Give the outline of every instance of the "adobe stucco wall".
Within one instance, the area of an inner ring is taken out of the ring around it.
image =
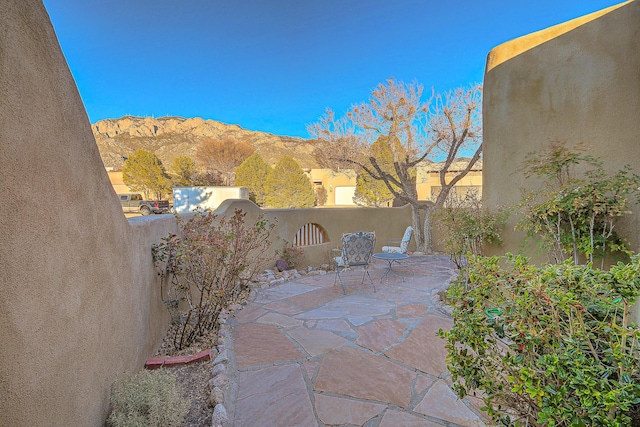
[[[484,85],[484,103],[483,108],[484,138],[483,199],[488,207],[514,204],[520,199],[519,187],[533,188],[537,184],[524,179],[519,166],[527,153],[538,150],[550,140],[566,140],[572,145],[582,141],[592,145],[589,154],[601,158],[609,172],[618,170],[625,164],[631,164],[636,173],[640,173],[640,1],[636,0],[617,5],[599,12],[529,35],[511,41],[493,49],[488,56]],[[630,241],[633,250],[640,251],[640,207],[634,206],[634,213],[621,224],[618,232]],[[513,217],[504,234],[505,242],[504,247],[491,249],[494,254],[519,251],[523,235],[512,230],[517,217]],[[529,247],[525,254],[533,255]]]
[[[325,230],[328,240],[325,244],[305,247],[302,268],[309,266],[317,267],[324,262],[329,262],[332,254],[331,249],[340,247],[340,241],[343,233],[358,231],[376,231],[376,252],[381,252],[381,247],[388,244],[389,239],[400,239],[403,235],[406,227],[411,225],[411,209],[408,205],[397,208],[348,208],[272,209],[262,210],[251,201],[243,200],[226,200],[215,212],[219,215],[231,215],[235,209],[241,209],[247,213],[247,221],[254,221],[261,212],[268,219],[276,224],[272,236],[273,243],[271,249],[275,260],[275,251],[284,247],[285,241],[291,244],[298,230],[305,224],[312,223],[319,225]],[[415,250],[415,242],[412,238],[409,248],[410,252]],[[273,268],[273,263],[265,267]]]
[[[0,163],[2,196],[0,223],[0,426],[101,426],[106,416],[110,386],[116,377],[139,370],[159,343],[168,324],[150,254],[151,243],[177,228],[172,216],[141,218],[130,223],[125,219],[100,158],[84,108],[41,0],[3,0],[0,15]]]

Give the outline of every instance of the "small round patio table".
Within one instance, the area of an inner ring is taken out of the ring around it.
[[[403,282],[405,281],[404,276],[392,269],[392,265],[394,262],[400,265],[400,262],[409,258],[408,254],[392,253],[377,253],[373,254],[373,258],[387,261],[388,265],[380,281],[387,277],[389,273],[393,273],[401,277]]]

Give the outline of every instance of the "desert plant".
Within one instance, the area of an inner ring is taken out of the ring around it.
[[[543,186],[534,191],[523,190],[522,202],[518,205],[524,216],[516,227],[528,233],[528,237],[537,237],[546,251],[550,262],[562,262],[570,257],[576,265],[583,259],[592,262],[599,257],[603,268],[606,255],[617,252],[628,252],[625,242],[616,235],[615,226],[618,219],[629,212],[629,196],[636,192],[640,186],[640,176],[632,174],[630,166],[625,166],[617,172],[611,175],[606,174],[601,163],[597,158],[584,154],[585,148],[582,144],[569,149],[564,141],[552,141],[540,153],[530,153],[522,166],[526,177],[536,177],[543,180]],[[586,171],[578,175],[576,167]]]
[[[107,421],[110,426],[117,427],[180,427],[189,409],[189,403],[183,396],[183,391],[179,388],[175,373],[162,369],[153,371],[144,370],[133,376],[115,382],[112,388],[111,397],[112,409]]]
[[[618,263],[608,271],[593,269],[588,265],[574,265],[570,260],[562,264],[533,267],[524,257],[509,256],[492,258],[470,257],[464,276],[450,288],[448,295],[453,305],[454,327],[448,332],[440,331],[440,336],[447,339],[448,365],[459,397],[477,393],[483,398],[486,410],[495,421],[505,425],[556,426],[630,426],[629,409],[640,402],[640,329],[629,321],[628,310],[640,293],[640,257],[634,256],[628,264]]]
[[[229,219],[209,212],[198,212],[189,220],[178,219],[181,235],[171,234],[153,247],[153,256],[160,275],[169,283],[165,303],[171,315],[175,334],[173,340],[174,347],[179,350],[189,345],[215,328],[220,311],[239,296],[267,261],[266,249],[271,245],[269,237],[274,226],[261,215],[253,225],[247,225],[245,221],[246,213],[237,209]]]
[[[463,268],[468,254],[481,255],[484,243],[495,244],[502,243],[500,228],[506,223],[508,212],[502,209],[496,212],[492,212],[482,206],[481,200],[474,194],[467,193],[464,197],[450,197],[449,201],[438,211],[434,215],[434,223],[443,230],[442,239],[445,249],[449,253],[452,260],[458,268]]]

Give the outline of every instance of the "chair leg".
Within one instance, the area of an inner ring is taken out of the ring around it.
[[[366,274],[368,277],[373,288],[374,292],[375,294],[376,292],[376,288],[374,283],[368,271],[369,270],[366,270]]]
[[[343,294],[344,295],[346,295],[344,284],[340,275],[339,266],[337,266],[336,269],[336,275],[334,279],[334,286],[335,286],[338,279],[339,279],[342,288]]]
[[[376,290],[375,285],[369,273],[368,269],[364,269],[362,278],[361,285],[364,284],[365,275],[366,276],[368,277],[373,288],[375,294]]]

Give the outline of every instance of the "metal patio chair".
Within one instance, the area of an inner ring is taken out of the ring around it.
[[[368,270],[375,244],[375,232],[360,232],[343,234],[341,242],[342,246],[341,256],[333,258],[336,264],[336,275],[334,281],[334,286],[339,279],[344,294],[346,294],[341,272],[348,268],[357,267],[363,267],[362,285],[366,275],[369,279],[375,293],[376,289]]]
[[[406,229],[402,239],[399,246],[383,246],[382,251],[386,253],[394,253],[407,254],[408,246],[412,236],[413,232],[413,227],[409,225]]]

